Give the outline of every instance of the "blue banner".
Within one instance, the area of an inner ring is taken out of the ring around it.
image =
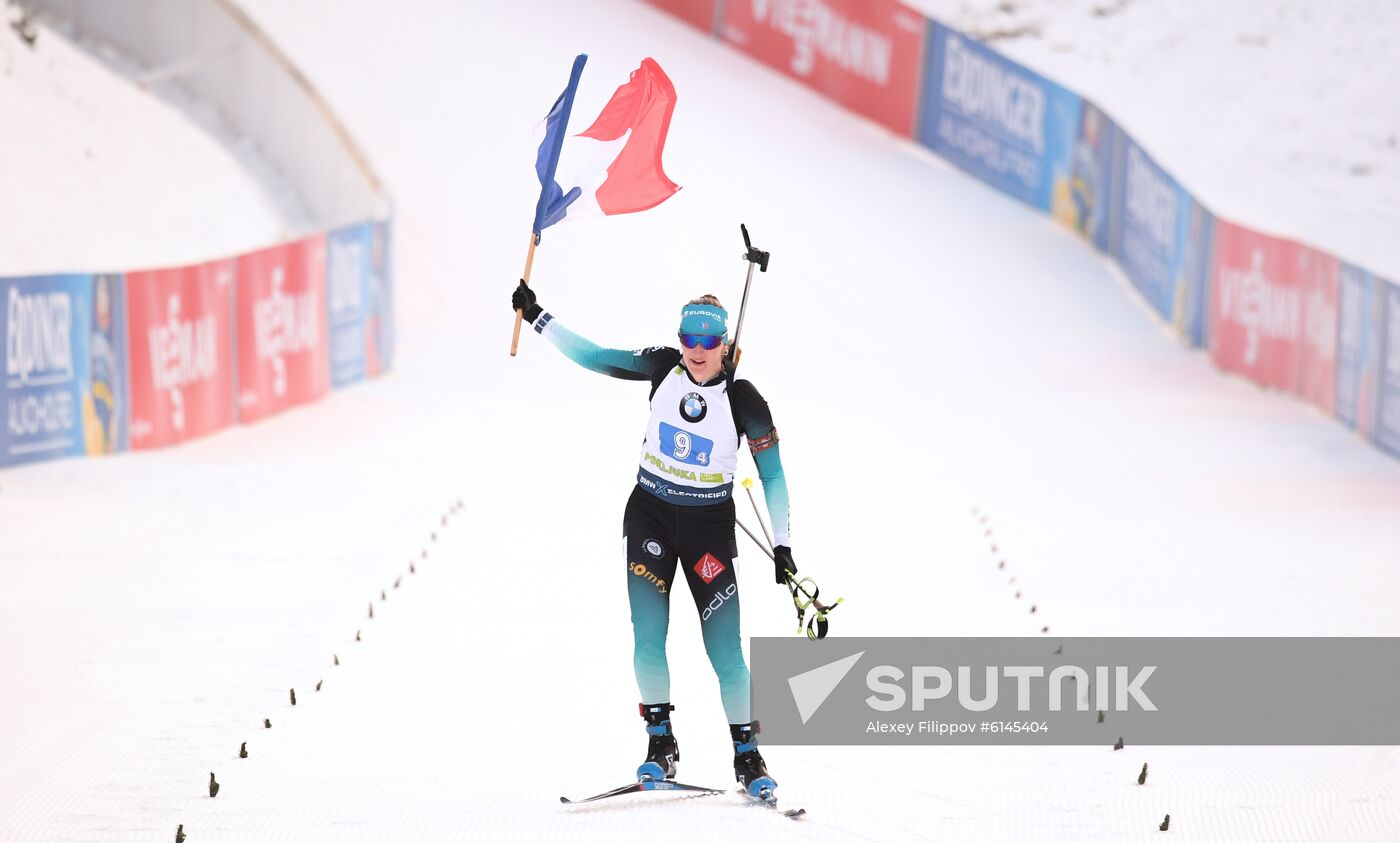
[[[1082,102],[1078,95],[1013,62],[956,31],[930,20],[926,43],[918,139],[939,154],[990,185],[1041,210],[1050,211],[1057,180],[1072,180],[1072,150],[1080,135]]]
[[[1377,304],[1379,280],[1364,270],[1344,263],[1340,270],[1338,297],[1338,326],[1334,413],[1337,419],[1350,428],[1368,436],[1374,425],[1378,364],[1380,357],[1380,309]]]
[[[1382,352],[1379,364],[1379,390],[1377,416],[1374,439],[1379,446],[1393,455],[1400,456],[1400,286],[1379,280],[1377,284],[1382,327]]]
[[[1111,206],[1115,183],[1115,154],[1123,131],[1106,114],[1091,102],[1083,100],[1078,129],[1067,168],[1056,167],[1051,212],[1056,219],[1084,236],[1102,252],[1109,252]]]
[[[331,385],[336,389],[366,378],[367,328],[370,301],[372,226],[367,222],[328,232],[327,241],[326,273],[327,277],[327,320],[330,348],[329,360]]]
[[[1190,290],[1180,289],[1180,283],[1186,276],[1186,259],[1196,203],[1181,185],[1164,170],[1126,133],[1116,152],[1116,169],[1120,176],[1115,186],[1109,250],[1130,281],[1164,320],[1180,325],[1187,323],[1185,301]]]
[[[369,273],[369,290],[366,335],[367,375],[376,376],[391,369],[396,340],[394,314],[392,232],[391,220],[372,223]]]
[[[100,274],[92,277],[92,306],[88,347],[89,378],[82,388],[85,452],[89,456],[112,454],[129,449],[130,402],[125,275],[121,274]]]
[[[91,275],[54,275],[0,280],[0,298],[5,304],[4,318],[0,322],[0,352],[4,362],[0,399],[4,406],[4,426],[0,430],[0,466],[84,454],[85,399],[91,390],[89,346],[93,309]]]

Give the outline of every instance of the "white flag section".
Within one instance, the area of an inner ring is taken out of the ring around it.
[[[564,140],[556,173],[556,181],[566,189],[577,187],[581,192],[579,197],[569,205],[567,214],[561,219],[561,223],[580,218],[605,216],[603,209],[599,206],[597,195],[598,190],[609,175],[608,168],[621,152],[631,135],[630,129],[621,137],[607,141],[569,134]],[[542,121],[533,140],[536,147],[543,136]]]
[[[843,602],[830,636],[1013,636],[1138,635],[1400,635],[1400,487],[1394,462],[1309,408],[1217,374],[1204,356],[1177,349],[1097,255],[1042,218],[636,0],[482,3],[241,2],[335,105],[394,192],[397,355],[393,374],[272,420],[159,452],[48,463],[0,473],[0,840],[171,841],[181,823],[190,842],[269,840],[851,841],[1400,840],[1400,751],[1393,747],[1140,747],[1105,719],[1100,747],[784,747],[759,742],[783,805],[809,811],[794,822],[731,792],[700,798],[645,792],[575,807],[558,803],[630,782],[647,746],[634,672],[628,582],[617,539],[647,415],[648,385],[585,372],[530,330],[514,362],[499,347],[536,152],[521,137],[548,104],[521,91],[558,91],[566,58],[589,51],[586,85],[616,85],[645,53],[658,57],[684,96],[668,146],[689,187],[660,213],[561,231],[537,257],[541,304],[569,329],[611,348],[673,344],[680,305],[712,291],[735,313],[744,282],[738,222],[774,253],[770,271],[754,278],[742,363],[781,431],[798,566]],[[690,593],[673,582],[668,652],[680,781],[732,789],[732,745]],[[743,546],[735,564],[744,636],[793,636],[793,604],[764,555]]]

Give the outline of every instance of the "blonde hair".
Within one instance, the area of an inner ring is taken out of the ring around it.
[[[691,300],[687,304],[699,304],[712,305],[718,307],[723,307],[718,297],[711,294],[706,294]]]

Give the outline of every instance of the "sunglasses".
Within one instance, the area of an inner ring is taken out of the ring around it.
[[[724,337],[712,335],[679,333],[679,337],[680,341],[684,347],[693,349],[698,346],[706,350],[711,350],[721,345]]]

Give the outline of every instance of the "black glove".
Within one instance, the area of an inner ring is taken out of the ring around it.
[[[512,309],[524,311],[523,320],[531,324],[541,315],[542,309],[536,302],[536,295],[522,279],[512,295]]]
[[[791,550],[788,546],[779,545],[773,548],[775,571],[775,580],[777,584],[786,584],[785,570],[793,574],[797,573],[797,566],[793,558]]]

